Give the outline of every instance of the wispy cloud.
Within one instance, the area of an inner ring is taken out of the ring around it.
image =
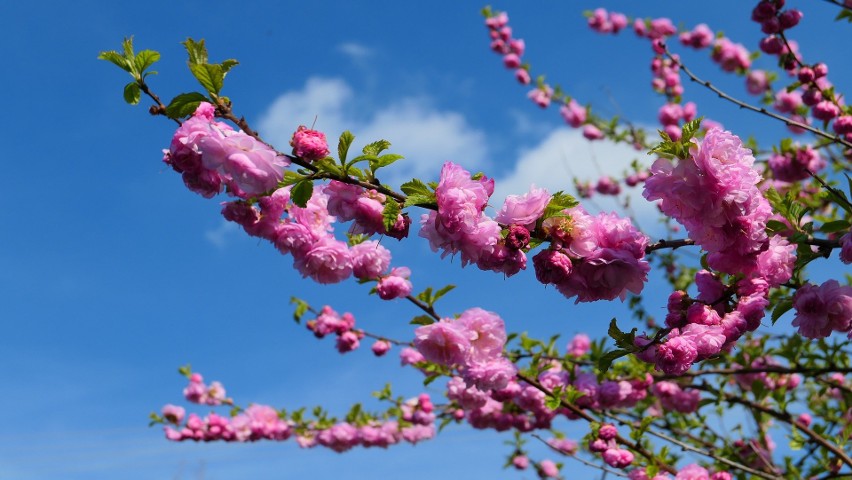
[[[226,247],[229,239],[237,230],[237,225],[231,222],[226,221],[222,221],[216,228],[210,229],[204,232],[204,239],[220,250]]]
[[[345,42],[338,45],[337,50],[347,56],[353,61],[358,62],[366,59],[372,56],[375,52],[372,49],[362,44],[355,42]]]

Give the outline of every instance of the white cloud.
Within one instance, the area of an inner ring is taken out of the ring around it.
[[[357,62],[361,61],[373,55],[373,50],[366,46],[355,42],[345,42],[337,46],[338,51],[349,57],[352,61]]]
[[[326,132],[333,149],[338,134],[347,129],[357,136],[353,148],[359,150],[367,143],[384,138],[392,143],[391,152],[405,155],[405,160],[397,163],[379,178],[394,187],[414,176],[427,180],[437,180],[437,174],[443,162],[451,160],[473,171],[485,168],[488,149],[485,134],[470,125],[461,113],[436,108],[428,98],[415,96],[396,99],[365,116],[359,116],[352,105],[356,99],[352,89],[343,79],[311,77],[301,90],[287,92],[278,97],[261,118],[259,124],[261,133],[281,150],[286,150],[291,134],[300,124],[311,125],[316,117],[316,129]]]
[[[225,248],[228,242],[228,240],[237,230],[237,226],[234,222],[222,221],[219,226],[213,229],[210,229],[204,232],[204,236],[207,241],[220,250]]]

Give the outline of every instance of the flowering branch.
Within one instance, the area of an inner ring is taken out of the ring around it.
[[[774,113],[769,111],[763,107],[757,107],[744,102],[733,97],[716,87],[709,82],[698,77],[678,59],[674,57],[663,43],[661,43],[664,53],[668,58],[677,63],[690,80],[703,86],[716,93],[718,97],[735,104],[741,108],[762,114],[785,123],[786,125],[795,127],[809,131],[814,134],[850,148],[852,148],[852,143],[837,135],[834,135],[811,126]]]

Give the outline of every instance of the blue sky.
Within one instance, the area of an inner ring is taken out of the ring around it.
[[[523,193],[532,180],[551,189],[570,187],[570,173],[586,178],[645,155],[603,144],[590,145],[563,126],[555,110],[539,112],[490,51],[476,2],[435,1],[416,8],[403,2],[255,2],[239,7],[232,2],[159,0],[146,2],[4,2],[0,14],[7,19],[2,46],[7,179],[2,192],[8,206],[0,212],[0,295],[4,328],[0,340],[0,422],[0,478],[28,479],[275,478],[371,478],[377,475],[424,479],[447,473],[471,478],[532,477],[502,471],[504,437],[455,427],[431,442],[384,451],[354,451],[341,456],[324,450],[301,451],[295,444],[213,445],[171,444],[147,424],[147,413],[179,400],[184,381],[174,372],[188,362],[210,380],[221,380],[240,404],[254,401],[290,408],[321,403],[341,415],[352,401],[365,401],[390,378],[400,394],[414,396],[422,390],[417,373],[400,369],[395,356],[376,360],[366,349],[341,357],[330,340],[320,342],[290,320],[290,295],[353,313],[362,328],[403,339],[412,335],[407,319],[416,314],[407,304],[382,302],[354,283],[318,288],[291,270],[291,260],[222,222],[217,204],[186,191],[177,175],[159,161],[175,127],[121,101],[122,71],[96,59],[98,51],[119,48],[122,37],[134,34],[137,47],[159,50],[163,57],[150,84],[164,98],[197,89],[186,68],[181,41],[187,37],[206,38],[213,61],[234,57],[241,61],[228,77],[224,93],[232,97],[236,110],[282,149],[296,126],[313,122],[332,137],[349,128],[364,142],[386,137],[407,159],[400,174],[435,180],[440,164],[449,159],[497,178],[499,193]],[[538,3],[535,7],[509,2],[492,6],[509,11],[516,37],[525,38],[530,62],[581,100],[652,126],[662,99],[649,92],[648,47],[627,31],[614,38],[590,33],[580,12],[601,5],[587,2]],[[415,288],[453,283],[460,287],[438,306],[445,315],[478,305],[499,312],[511,330],[568,337],[581,331],[600,336],[614,314],[630,324],[620,304],[576,305],[534,282],[530,271],[509,280],[438,259],[424,242],[414,239],[394,248],[395,262],[413,267]],[[760,35],[743,2],[721,1],[713,11],[671,11],[671,2],[607,2],[605,6],[632,15],[667,15],[689,27],[703,21],[752,48]],[[803,53],[825,53],[836,82],[849,78],[850,64],[822,39],[841,27],[825,23],[834,10],[822,2],[808,2],[800,40]],[[699,102],[700,111],[741,135],[771,140],[784,133],[779,125],[712,100],[708,93],[687,84],[687,97]],[[742,81],[725,78],[698,55],[684,54],[703,72],[742,96]],[[659,312],[666,294],[651,285],[646,307]]]

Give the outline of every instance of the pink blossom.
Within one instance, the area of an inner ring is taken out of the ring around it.
[[[376,287],[378,296],[384,300],[388,300],[405,297],[409,295],[413,287],[410,281],[410,270],[406,267],[397,267],[392,269],[389,275],[381,277]]]
[[[306,253],[295,257],[294,265],[304,277],[309,277],[318,282],[324,284],[337,283],[349,277],[352,273],[352,262],[350,253],[346,243],[330,237],[323,237],[313,244]]]
[[[475,361],[466,365],[463,371],[465,381],[475,386],[479,389],[483,391],[499,390],[505,388],[517,373],[517,368],[512,362],[505,358],[496,358],[480,361]]]
[[[536,254],[533,258],[533,263],[535,267],[535,274],[538,281],[544,284],[554,284],[568,280],[573,268],[571,258],[560,250],[549,249],[545,249]]]
[[[578,104],[575,100],[571,99],[568,103],[563,105],[560,109],[560,113],[565,121],[573,128],[578,128],[586,122],[587,118],[587,112],[586,108]]]
[[[848,332],[852,329],[852,286],[842,286],[835,280],[829,280],[817,287],[811,284],[807,284],[798,289],[793,298],[793,305],[796,311],[796,316],[791,324],[799,329],[799,334],[809,338],[825,338],[833,331]]]
[[[466,359],[467,363],[492,359],[500,356],[507,338],[504,321],[495,313],[476,307],[467,310],[461,314],[455,322],[458,326],[466,332],[469,340],[470,350],[467,354]]]
[[[529,73],[527,69],[523,68],[519,68],[515,70],[515,77],[518,82],[523,85],[529,85],[531,82],[531,78]]]
[[[580,357],[584,355],[589,352],[591,345],[591,341],[587,334],[577,334],[571,340],[567,347],[567,354],[576,357]]]
[[[350,247],[350,253],[352,261],[353,273],[356,278],[363,279],[372,279],[377,278],[386,271],[390,263],[391,257],[390,252],[376,241],[370,240]]]
[[[583,136],[587,139],[592,141],[597,140],[604,138],[604,134],[597,126],[590,124],[586,124],[583,130]]]
[[[675,480],[710,480],[709,472],[704,468],[696,464],[691,464],[678,471]]]
[[[544,210],[551,198],[551,196],[546,189],[536,187],[532,185],[529,192],[523,195],[508,195],[501,209],[495,217],[496,221],[504,225],[508,225],[515,224],[523,226],[529,230],[533,230],[537,219],[543,214]]]
[[[286,157],[279,155],[267,145],[244,133],[224,130],[221,136],[215,135],[208,135],[202,138],[199,143],[204,167],[210,170],[215,170],[226,177],[240,190],[249,196],[256,195],[274,189],[283,177],[283,172],[290,162]]]
[[[769,89],[769,81],[767,73],[762,70],[751,70],[746,77],[746,86],[749,93],[757,95],[763,94],[765,92]]]
[[[802,103],[802,95],[797,91],[787,92],[784,88],[776,93],[774,106],[779,112],[786,113],[793,113]]]
[[[541,475],[545,478],[556,478],[559,474],[559,470],[556,464],[552,461],[548,459],[540,461],[539,466]]]
[[[680,34],[679,39],[682,44],[697,49],[705,48],[712,44],[715,35],[708,25],[702,23],[698,25],[690,32],[685,32]]]
[[[738,70],[745,70],[750,67],[751,61],[748,50],[742,45],[733,43],[728,39],[724,37],[716,40],[712,55],[712,59],[717,62],[724,71],[732,72]]]
[[[657,346],[656,355],[656,365],[659,370],[671,375],[680,375],[686,372],[691,366],[698,356],[698,352],[696,346],[688,337],[678,336],[672,336],[664,343]]]
[[[550,104],[553,93],[553,89],[547,85],[541,86],[543,87],[533,89],[528,93],[528,97],[537,105],[542,108],[547,108]]]
[[[379,357],[383,356],[391,349],[391,344],[387,340],[383,340],[379,339],[381,340],[377,340],[372,344],[371,349],[375,356]]]
[[[755,275],[766,280],[772,286],[777,286],[788,281],[791,278],[796,259],[796,245],[788,242],[785,238],[778,235],[773,235],[769,240],[769,244],[767,249],[759,254],[757,258],[757,269]]]
[[[465,363],[469,349],[471,348],[469,332],[456,322],[443,320],[432,324],[419,327],[415,331],[414,345],[426,360],[446,366],[461,365]]]
[[[326,157],[329,153],[328,144],[324,133],[316,130],[309,129],[302,125],[294,133],[291,139],[290,144],[293,148],[294,155],[310,162]]]
[[[347,353],[356,350],[360,345],[360,336],[353,329],[348,331],[344,332],[337,337],[336,344],[336,349],[341,353]]]
[[[852,230],[841,237],[839,241],[841,249],[839,256],[842,263],[847,264],[852,263]]]
[[[171,423],[176,425],[180,424],[183,420],[185,415],[185,410],[183,407],[177,406],[170,404],[168,404],[162,407],[161,413],[163,418],[167,421]]]
[[[412,365],[426,361],[425,357],[417,350],[410,347],[405,347],[400,352],[400,360],[402,366]]]
[[[515,455],[512,459],[512,465],[518,470],[525,470],[529,465],[529,458],[524,455]]]

